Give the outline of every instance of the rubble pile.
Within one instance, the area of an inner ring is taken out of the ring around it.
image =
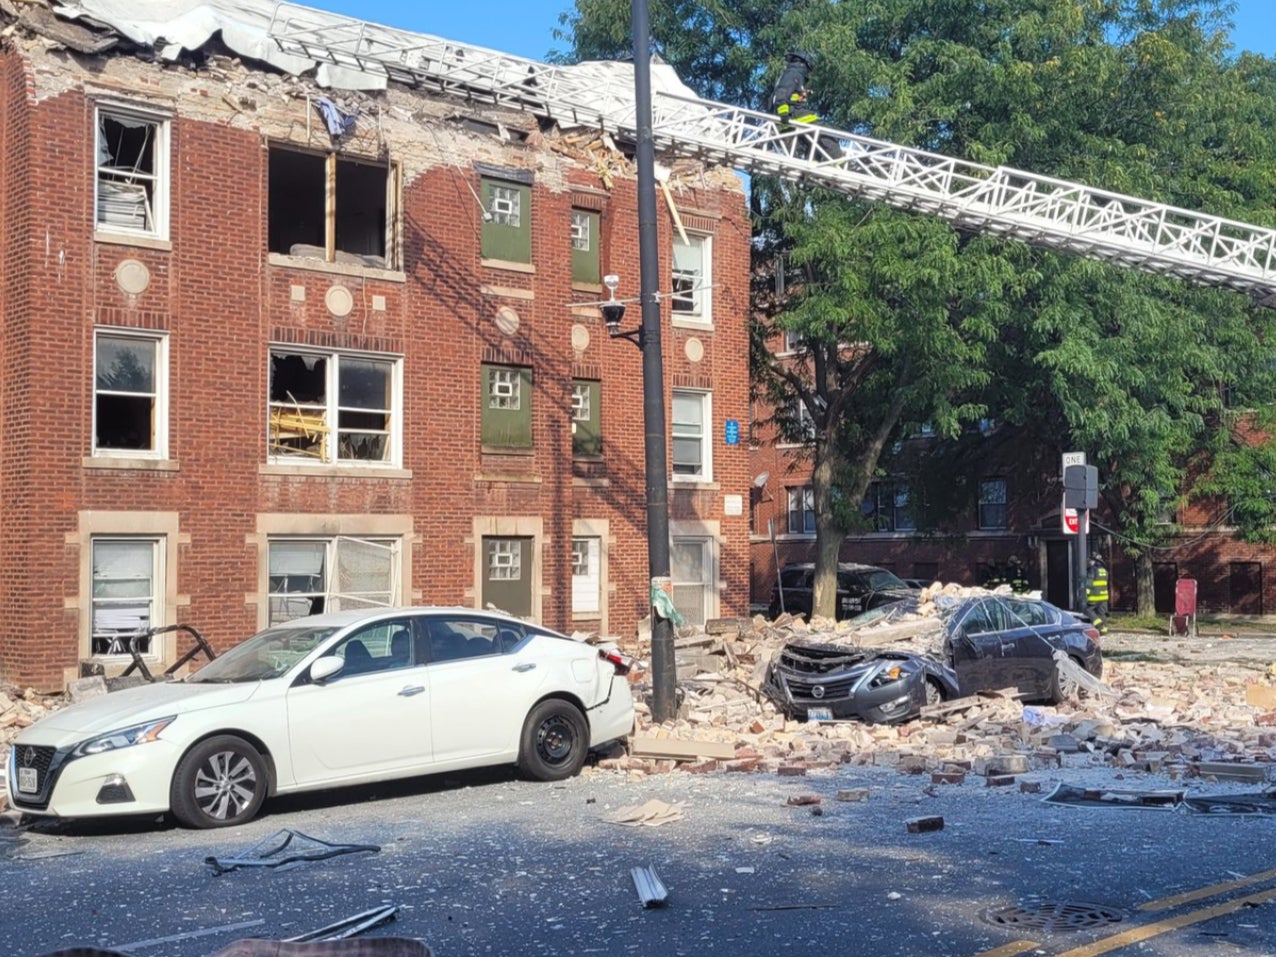
[[[869,725],[857,721],[801,722],[787,719],[761,691],[767,665],[789,641],[847,642],[862,646],[909,644],[941,634],[929,604],[937,594],[974,591],[950,585],[924,590],[916,611],[853,629],[848,622],[747,619],[712,621],[706,629],[683,629],[676,641],[679,711],[677,720],[653,726],[645,699],[645,676],[638,677],[639,729],[630,753],[607,757],[598,766],[634,775],[671,771],[762,771],[795,775],[843,764],[893,766],[906,773],[930,774],[936,783],[957,783],[968,774],[982,775],[988,784],[1014,784],[1017,774],[1069,767],[1101,767],[1165,773],[1174,779],[1192,777],[1250,781],[1268,780],[1276,754],[1276,702],[1276,665],[1228,662],[1208,665],[1106,660],[1103,681],[1111,692],[1055,706],[1024,704],[1011,690],[929,706],[920,719],[900,725]],[[731,758],[721,758],[723,745],[733,749]],[[678,743],[653,748],[650,741]]]

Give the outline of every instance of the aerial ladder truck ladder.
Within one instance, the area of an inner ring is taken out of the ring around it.
[[[652,130],[653,146],[667,155],[694,158],[750,174],[774,176],[941,217],[963,230],[1001,234],[1034,245],[1245,293],[1259,304],[1276,307],[1276,230],[1008,168],[977,164],[818,125],[789,126],[773,115],[698,98],[652,84]],[[594,126],[623,141],[635,139],[637,127],[633,76],[610,62],[556,66],[423,34],[400,30],[287,3],[278,4],[269,26],[269,37],[281,51],[344,70],[508,108],[524,110],[566,126]]]

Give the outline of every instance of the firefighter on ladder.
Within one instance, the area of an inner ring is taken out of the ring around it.
[[[1086,585],[1086,600],[1093,625],[1102,634],[1108,634],[1108,624],[1109,583],[1107,570],[1100,556],[1096,553],[1090,555]]]
[[[807,125],[817,123],[820,117],[808,103],[809,93],[805,83],[816,59],[812,54],[802,51],[794,51],[787,54],[785,67],[772,91],[769,102],[770,108],[779,118],[781,129],[788,130],[795,124]],[[809,139],[812,150],[812,159],[822,159],[813,149],[817,144],[829,158],[840,158],[842,154],[840,145],[835,138],[826,136],[817,137],[813,136],[803,139]]]

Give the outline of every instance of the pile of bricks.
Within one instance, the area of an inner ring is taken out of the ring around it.
[[[673,771],[763,771],[794,775],[845,764],[889,766],[908,774],[929,775],[933,784],[959,784],[972,777],[989,786],[1034,784],[1018,776],[1051,769],[1102,767],[1169,774],[1172,779],[1193,777],[1254,782],[1269,780],[1276,757],[1276,707],[1266,706],[1276,680],[1276,666],[1252,662],[1185,665],[1150,661],[1106,661],[1103,681],[1112,693],[1053,706],[1022,703],[1008,690],[929,707],[920,719],[899,725],[870,725],[854,721],[800,722],[787,719],[760,690],[770,658],[792,640],[857,641],[846,623],[756,619],[714,621],[705,630],[684,630],[675,641],[678,666],[678,718],[655,726],[646,701],[650,676],[639,675],[635,689],[639,702],[638,730],[629,752],[601,759],[598,767],[636,775]]]

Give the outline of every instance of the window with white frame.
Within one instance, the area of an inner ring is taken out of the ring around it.
[[[93,454],[97,456],[164,458],[167,454],[167,338],[163,336],[145,335],[117,330],[98,330],[95,335],[94,363]]]
[[[268,625],[326,611],[393,606],[400,603],[399,580],[399,542],[394,539],[366,539],[351,536],[273,537],[268,541]]]
[[[916,521],[910,505],[909,487],[905,482],[877,481],[871,483],[861,507],[861,512],[870,522],[873,530],[881,532],[904,531],[912,531],[916,529]]]
[[[672,310],[674,322],[679,320],[706,323],[712,322],[711,299],[711,237],[706,235],[687,234],[685,242],[681,235],[675,235],[673,243]]]
[[[816,530],[813,486],[808,486],[788,488],[788,533],[793,534],[813,534]]]
[[[572,578],[572,614],[598,614],[601,609],[601,540],[597,537],[574,537],[571,544]]]
[[[140,638],[140,632],[163,623],[162,595],[164,578],[161,565],[163,552],[161,538],[103,537],[91,539],[92,610],[91,637],[92,655],[99,656],[129,654],[131,644],[141,653],[150,653],[150,638]]]
[[[816,434],[816,424],[807,405],[800,397],[794,396],[783,410],[784,414],[776,416],[780,434],[780,441],[784,444],[808,444],[814,441]]]
[[[97,231],[162,239],[168,239],[169,171],[169,123],[167,119],[151,113],[101,103],[96,110],[95,161],[95,227]]]
[[[674,389],[672,393],[672,425],[673,479],[711,481],[712,475],[709,429],[711,408],[710,394],[706,392]]]
[[[576,283],[597,284],[601,282],[600,229],[600,212],[582,209],[572,209],[571,214],[571,247],[572,281]]]
[[[797,330],[787,329],[783,333],[782,351],[785,353],[792,353],[800,351],[803,347],[804,343],[804,338]]]
[[[396,465],[401,458],[398,437],[401,433],[400,360],[389,358],[273,347],[270,351],[269,454],[273,462]]]
[[[1007,487],[1005,478],[981,480],[979,484],[978,519],[978,527],[982,529],[995,530],[1008,528],[1007,499]]]
[[[670,564],[672,584],[672,598],[676,608],[690,624],[703,625],[710,614],[713,584],[716,573],[713,560],[712,540],[706,537],[676,537],[671,541]]]

